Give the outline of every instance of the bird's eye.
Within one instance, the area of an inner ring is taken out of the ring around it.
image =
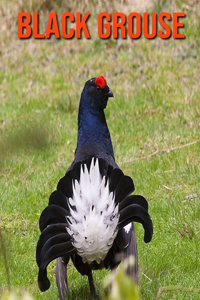
[[[98,85],[96,88],[99,93],[101,90],[101,89]]]

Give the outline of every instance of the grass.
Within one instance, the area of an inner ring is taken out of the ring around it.
[[[178,0],[163,8],[168,12],[179,11],[186,11],[185,27],[186,39],[161,41],[159,38],[149,41],[143,38],[133,41],[127,40],[123,41],[120,50],[117,50],[117,42],[113,40],[103,41],[94,36],[91,40],[52,41],[48,42],[36,40],[19,41],[16,37],[17,25],[11,22],[19,10],[32,11],[31,2],[16,4],[9,10],[10,1],[5,1],[0,5],[1,19],[10,31],[2,31],[0,58],[0,221],[7,254],[11,287],[20,293],[26,290],[35,299],[59,299],[55,282],[55,262],[49,266],[49,275],[52,285],[49,291],[41,294],[37,286],[37,266],[35,260],[35,248],[39,236],[38,221],[41,212],[46,206],[50,194],[73,160],[77,134],[77,113],[80,95],[85,80],[104,73],[115,96],[108,104],[106,115],[114,147],[116,160],[125,173],[134,179],[137,194],[142,194],[148,199],[150,212],[154,225],[154,236],[151,244],[143,244],[143,228],[136,223],[136,234],[138,243],[140,278],[139,286],[141,299],[199,299],[200,265],[200,168],[200,83],[199,79],[200,67],[199,45],[200,39],[199,6],[198,2],[190,1],[186,3]],[[80,276],[70,263],[68,275],[72,299],[89,299],[89,290],[87,279]],[[7,280],[3,257],[0,261],[0,296],[7,287]],[[106,271],[95,272],[95,280],[100,290]],[[90,11],[94,13],[89,22],[95,23],[97,7],[91,2]],[[40,8],[44,17],[48,7],[48,0]],[[62,6],[58,5],[50,9],[61,13]],[[154,8],[161,10],[164,3],[160,1]],[[124,6],[124,12],[130,7],[128,1]],[[71,1],[68,6],[75,10]],[[123,11],[118,3],[118,11]]]

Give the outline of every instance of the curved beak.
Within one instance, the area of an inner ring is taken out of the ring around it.
[[[109,92],[107,94],[108,97],[113,97],[114,98],[113,92],[109,89]]]

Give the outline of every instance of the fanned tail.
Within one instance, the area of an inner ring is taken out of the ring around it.
[[[132,180],[129,176],[125,176],[122,171],[109,165],[102,159],[90,158],[84,162],[75,164],[58,183],[57,190],[52,193],[49,199],[49,204],[42,212],[39,222],[41,233],[38,243],[36,253],[36,259],[39,269],[38,280],[38,284],[41,291],[45,291],[50,287],[50,283],[47,277],[47,267],[50,262],[57,258],[56,277],[60,298],[64,299],[66,292],[69,297],[69,293],[66,276],[66,266],[72,254],[77,253],[82,256],[82,243],[78,240],[81,230],[81,220],[87,221],[89,217],[96,222],[95,224],[104,228],[105,221],[109,223],[106,228],[108,240],[105,249],[112,247],[112,243],[120,236],[119,241],[122,240],[122,244],[119,248],[124,250],[128,240],[128,247],[124,252],[126,256],[134,255],[137,261],[137,250],[134,232],[132,226],[129,234],[125,234],[125,226],[132,222],[138,222],[142,224],[145,232],[144,237],[145,243],[150,242],[153,234],[153,227],[151,219],[148,213],[148,203],[144,197],[137,195],[130,195],[134,190],[134,185]],[[103,255],[97,257],[96,266],[101,262]],[[98,235],[90,231],[92,238],[97,236],[97,245],[100,245],[98,241]],[[112,267],[112,258],[104,264]],[[80,236],[80,240],[83,238],[86,246],[88,241],[85,236]],[[137,274],[137,266],[129,272]],[[104,230],[98,234],[105,238]],[[76,244],[80,247],[79,253],[75,246]],[[86,200],[92,193],[92,199]],[[94,196],[96,191],[98,191],[98,196]],[[90,256],[92,262],[93,256],[93,252]],[[91,189],[88,192],[87,185]],[[99,181],[99,186],[95,183]],[[103,250],[99,248],[97,252]],[[77,237],[77,243],[74,242]],[[90,186],[94,186],[93,190]],[[83,194],[85,198],[82,200]],[[121,232],[118,236],[117,232]],[[87,255],[87,251],[83,255]]]

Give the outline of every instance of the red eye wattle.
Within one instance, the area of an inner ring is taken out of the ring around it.
[[[97,77],[95,81],[95,84],[101,88],[102,89],[104,89],[106,84],[107,84],[107,82],[106,78],[102,75],[98,77]]]

